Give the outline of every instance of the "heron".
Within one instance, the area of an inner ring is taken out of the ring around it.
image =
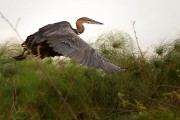
[[[96,24],[103,25],[103,23],[97,21],[89,18],[87,17],[81,17],[83,18],[79,18],[76,22],[76,29],[72,28],[72,27],[69,22],[65,21],[57,22],[58,23],[49,24],[41,28],[36,32],[33,34],[29,35],[25,41],[21,45],[24,49],[24,51],[19,55],[14,57],[15,60],[20,61],[26,58],[27,55],[33,55],[42,59],[46,57],[63,56],[68,57],[77,61],[81,64],[88,66],[94,67],[98,69],[102,69],[106,71],[113,72],[117,72],[123,70],[123,69],[114,64],[104,57],[96,50],[81,38],[77,35],[79,35],[83,33],[85,29],[83,25],[84,23],[91,24]]]

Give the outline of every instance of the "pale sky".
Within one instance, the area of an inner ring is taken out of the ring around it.
[[[18,30],[23,39],[25,40],[27,36],[37,31],[41,27],[47,24],[53,23],[61,21],[69,21],[73,27],[75,27],[75,23],[78,18],[83,17],[88,17],[103,23],[105,24],[103,26],[97,25],[84,25],[86,29],[84,33],[80,37],[87,41],[95,41],[99,35],[106,31],[116,30],[123,31],[131,35],[132,39],[134,36],[131,21],[136,20],[136,29],[139,40],[140,46],[145,49],[159,43],[163,40],[168,41],[180,34],[180,0],[0,0],[0,10],[14,25],[18,18],[21,18],[18,28]],[[5,21],[0,18],[0,40],[3,41],[9,38],[16,36],[14,32],[8,25]]]

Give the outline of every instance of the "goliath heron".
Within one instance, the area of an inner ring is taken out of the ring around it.
[[[113,64],[104,57],[101,55],[93,48],[77,35],[83,33],[85,28],[84,29],[83,23],[94,24],[98,24],[102,25],[103,23],[96,21],[86,17],[81,17],[83,18],[79,18],[76,22],[76,25],[77,29],[73,29],[69,22],[65,21],[60,22],[52,24],[49,24],[39,29],[40,30],[31,35],[27,37],[26,41],[20,45],[25,48],[24,49],[23,53],[21,55],[14,57],[17,60],[22,60],[26,58],[26,56],[32,54],[41,58],[59,56],[64,56],[69,57],[79,62],[84,65],[102,69],[112,72],[116,72],[122,70],[121,68]]]

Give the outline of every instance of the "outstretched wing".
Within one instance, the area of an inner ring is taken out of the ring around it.
[[[80,62],[82,64],[88,66],[90,66],[106,70],[111,72],[115,72],[121,70],[119,67],[113,64],[104,57],[102,56],[93,48],[83,40],[74,32],[72,28],[68,22],[62,22],[47,26],[46,26],[40,29],[39,30],[34,37],[33,42],[31,42],[31,45],[34,44],[40,43],[46,41],[46,42],[52,49],[54,51],[64,56],[69,57],[75,60]]]

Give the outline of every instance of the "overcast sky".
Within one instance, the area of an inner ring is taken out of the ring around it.
[[[145,49],[148,47],[152,47],[152,45],[160,43],[160,41],[165,40],[171,40],[172,37],[180,34],[180,0],[0,0],[0,10],[14,25],[18,18],[22,18],[17,29],[24,40],[27,36],[37,31],[41,27],[47,24],[66,20],[70,22],[73,27],[75,27],[75,21],[79,18],[85,16],[104,23],[104,26],[96,25],[85,25],[86,28],[84,33],[81,36],[85,41],[96,40],[99,35],[106,31],[114,30],[118,30],[123,31],[129,34],[134,38],[132,26],[131,21],[134,20],[136,21],[136,28],[137,34],[139,38],[140,46]],[[15,36],[14,31],[9,27],[5,21],[0,18],[0,40],[2,41]]]

